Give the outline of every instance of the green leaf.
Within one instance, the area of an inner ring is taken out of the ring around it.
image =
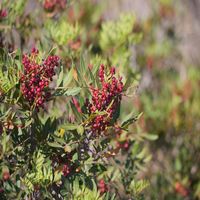
[[[53,142],[47,142],[48,145],[52,147],[59,148],[63,148],[63,146],[57,143]]]
[[[93,190],[93,182],[94,184],[93,179],[90,178],[92,177],[86,177],[85,182],[85,186],[89,188],[91,190]]]
[[[152,134],[144,134],[143,137],[149,140],[157,140],[158,139],[158,135]]]
[[[146,153],[147,150],[145,148],[143,149],[142,150],[136,157],[140,159],[143,159],[145,156],[147,152]]]
[[[84,131],[84,127],[81,125],[77,127],[77,132],[81,135],[83,135]]]
[[[18,136],[24,135],[23,134],[21,127],[19,127],[18,130]]]
[[[58,77],[57,82],[57,87],[61,86],[61,85],[63,81],[64,72],[63,71],[63,67],[61,65],[61,70]]]
[[[54,176],[54,180],[52,181],[56,182],[60,181],[62,176],[62,172],[59,171],[55,171]]]
[[[178,171],[180,171],[182,167],[182,166],[181,162],[179,158],[178,157],[175,161],[175,169]]]
[[[132,180],[130,185],[129,188],[134,194],[135,195],[139,195],[143,190],[149,186],[149,181],[145,180],[140,180],[136,182],[135,180]]]
[[[63,83],[63,87],[65,87],[65,88],[70,84],[73,79],[73,69],[72,67],[65,78],[64,77]]]
[[[63,94],[69,96],[74,96],[80,93],[81,89],[80,87],[74,87],[76,88],[67,89],[67,91]]]
[[[142,40],[143,36],[143,34],[141,33],[134,33],[134,34],[130,36],[129,41],[131,44],[137,44]]]
[[[28,127],[30,124],[31,126],[31,124],[33,121],[32,117],[31,119],[25,122],[25,127]]]
[[[76,107],[75,106],[72,102],[70,102],[70,106],[72,110],[74,115],[75,115],[76,119],[81,122],[82,120],[82,115],[78,112]]]
[[[83,76],[85,75],[86,69],[85,63],[83,58],[81,55],[80,62],[80,67],[78,69],[79,73]]]
[[[95,78],[90,69],[88,68],[88,69],[90,80],[93,82],[91,83],[95,83]]]
[[[65,124],[59,127],[65,129],[65,131],[72,130],[76,130],[79,125],[75,124]]]
[[[122,122],[121,126],[122,128],[126,128],[131,124],[139,119],[143,113],[140,113],[137,117],[136,115],[135,117],[133,112],[129,114]]]

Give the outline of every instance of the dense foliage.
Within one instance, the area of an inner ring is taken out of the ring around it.
[[[130,13],[122,13],[114,20],[105,20],[105,1],[81,0],[19,0],[15,1],[4,0],[0,2],[0,158],[0,199],[73,199],[78,200],[111,199],[196,199],[200,198],[199,154],[200,150],[199,125],[200,114],[199,109],[200,96],[199,91],[200,74],[197,66],[191,66],[184,68],[186,76],[182,78],[179,65],[183,65],[180,51],[176,46],[180,40],[175,32],[174,21],[176,10],[176,4],[169,0],[151,1],[154,11],[145,21],[138,20],[136,16]]]

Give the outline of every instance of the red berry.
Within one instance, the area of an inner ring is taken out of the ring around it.
[[[188,195],[188,191],[187,190],[180,182],[176,182],[175,184],[175,188],[176,192],[180,194],[181,196],[186,197]]]
[[[3,180],[6,181],[10,179],[10,175],[9,171],[5,171],[4,173],[3,171]]]
[[[6,17],[7,17],[8,14],[6,9],[0,9],[0,20]]]
[[[61,10],[65,9],[67,1],[66,3],[66,0],[44,0],[43,6],[45,10],[49,11],[53,11],[56,7],[57,8]]]
[[[50,96],[48,90],[49,83],[52,78],[55,74],[54,68],[55,69],[59,64],[59,57],[57,56],[49,56],[45,59],[43,63],[37,63],[37,59],[39,52],[36,48],[33,48],[31,53],[30,55],[24,54],[23,57],[22,63],[24,67],[24,74],[21,75],[21,80],[20,78],[21,85],[21,89],[22,93],[27,100],[29,101],[30,105],[32,105],[36,102],[36,109],[39,109],[39,107],[44,107],[44,103]],[[44,87],[46,87],[45,89],[44,91]]]
[[[70,174],[70,168],[66,163],[63,167],[63,170],[62,171],[64,176],[66,176]]]
[[[101,195],[102,194],[108,191],[108,189],[107,185],[106,185],[104,180],[102,178],[98,183],[98,187],[100,191]]]
[[[130,142],[126,141],[123,146],[125,148],[123,149],[128,149],[129,147],[129,143]]]

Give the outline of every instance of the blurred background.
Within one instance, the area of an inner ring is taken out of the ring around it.
[[[147,191],[146,199],[200,199],[200,95],[200,58],[199,54],[200,50],[200,1],[198,0],[129,0],[122,0],[108,1],[104,0],[106,3],[106,9],[103,16],[107,20],[118,18],[120,13],[133,13],[136,17],[136,29],[140,30],[143,34],[143,38],[139,44],[132,47],[131,66],[140,71],[141,77],[138,92],[134,104],[143,114],[140,123],[143,129],[147,132],[158,135],[158,139],[148,144],[152,155],[152,159],[144,171],[140,173],[141,177],[150,179],[150,187]]]

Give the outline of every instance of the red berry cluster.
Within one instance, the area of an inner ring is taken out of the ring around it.
[[[128,150],[130,146],[130,144],[128,140],[124,141],[126,142],[117,142],[117,147],[123,149],[124,150]]]
[[[102,194],[108,191],[108,188],[104,180],[102,178],[98,183],[98,188],[100,192],[100,194]]]
[[[45,10],[49,11],[53,11],[56,7],[57,8],[62,10],[65,9],[66,4],[66,0],[44,0],[43,6]]]
[[[180,182],[176,182],[175,185],[175,189],[177,193],[178,193],[183,197],[189,196],[188,195],[188,191]]]
[[[63,167],[62,171],[64,176],[65,176],[65,177],[69,175],[71,171],[69,166],[67,165],[69,164],[65,164]]]
[[[96,116],[89,125],[92,127],[92,131],[99,134],[100,133],[105,131],[107,126],[109,126],[109,125],[115,114],[118,106],[119,106],[121,101],[123,88],[122,77],[116,78],[115,73],[115,69],[113,66],[107,74],[104,65],[101,65],[99,71],[99,77],[101,85],[101,87],[100,88],[96,88],[92,87],[90,88],[92,95],[92,100],[90,103],[88,99],[86,101],[86,106],[89,113],[90,114],[97,112],[105,111],[108,114],[104,114]]]
[[[50,81],[52,81],[52,78],[55,74],[55,69],[59,64],[59,60],[60,60],[58,56],[48,56],[41,64],[39,61],[39,53],[37,49],[33,48],[31,53],[30,55],[24,54],[23,57],[22,63],[24,68],[24,72],[21,76],[20,83],[21,81],[21,89],[22,93],[27,100],[28,100],[30,105],[35,105],[36,109],[39,109],[39,107],[44,107],[44,102],[47,101],[50,96],[49,87]]]
[[[4,181],[8,181],[10,179],[10,175],[9,171],[5,171],[4,173],[3,171],[3,179]]]
[[[6,9],[0,9],[0,20],[5,19],[3,18],[7,17],[7,13],[8,14]]]
[[[115,132],[116,138],[115,136],[116,142],[116,144],[117,148],[127,151],[129,148],[131,144],[131,142],[127,137],[124,141],[120,141],[120,135],[122,134],[122,130],[118,127],[115,127]]]

